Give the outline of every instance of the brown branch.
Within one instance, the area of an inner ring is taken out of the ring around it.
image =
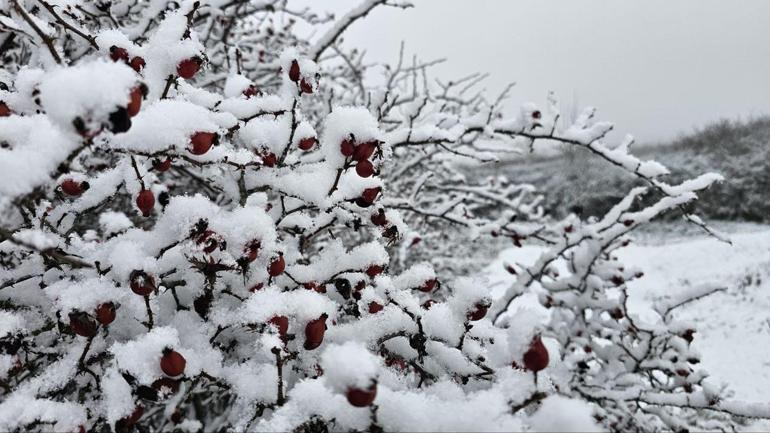
[[[83,32],[76,28],[66,21],[59,15],[55,11],[54,7],[45,1],[43,0],[38,0],[38,2],[44,6],[48,11],[56,20],[60,24],[67,29],[71,31],[86,40],[93,48],[98,50],[99,48],[94,37]]]
[[[57,64],[63,64],[62,60],[53,44],[53,38],[42,31],[25,9],[19,4],[18,0],[12,0],[15,9],[38,35],[47,47]]]

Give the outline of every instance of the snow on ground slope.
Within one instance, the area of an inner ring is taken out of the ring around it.
[[[645,273],[645,277],[630,283],[631,310],[643,316],[655,298],[689,286],[707,283],[716,284],[727,288],[726,292],[718,293],[685,307],[679,312],[680,318],[695,321],[698,329],[695,344],[702,354],[702,367],[710,373],[713,383],[727,383],[737,399],[751,401],[767,401],[770,397],[770,226],[751,226],[741,225],[736,233],[731,233],[732,246],[701,235],[676,236],[663,226],[660,232],[644,233],[637,243],[626,248],[617,255],[625,263],[641,267]],[[505,249],[485,271],[494,293],[499,296],[513,279],[503,268],[503,263],[532,264],[542,250],[538,246]],[[532,297],[515,301],[517,305],[533,306],[537,301]],[[729,227],[730,232],[737,227]]]

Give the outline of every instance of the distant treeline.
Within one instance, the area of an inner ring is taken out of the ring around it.
[[[656,159],[673,171],[666,179],[671,185],[708,171],[721,173],[727,180],[700,194],[701,198],[696,205],[699,214],[712,219],[760,222],[770,222],[770,116],[746,121],[724,120],[711,124],[692,134],[681,137],[665,145],[641,147],[634,152],[643,159]],[[506,176],[517,181],[534,184],[544,195],[544,207],[552,215],[560,217],[570,212],[578,212],[585,216],[601,216],[627,193],[630,187],[641,184],[622,171],[601,160],[583,149],[566,149],[562,156],[546,158],[531,158],[501,163],[491,168],[487,166],[469,169],[476,175],[483,176],[493,173]]]

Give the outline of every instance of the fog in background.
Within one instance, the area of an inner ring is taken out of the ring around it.
[[[401,41],[407,41],[407,52],[428,59],[445,57],[449,60],[434,70],[440,78],[456,78],[478,71],[491,73],[485,85],[490,92],[499,92],[508,82],[518,82],[511,95],[512,110],[521,102],[532,101],[542,104],[549,90],[555,91],[567,115],[574,105],[599,107],[599,118],[616,123],[616,136],[632,132],[642,144],[666,140],[723,117],[746,119],[770,113],[770,0],[655,0],[635,1],[585,0],[414,0],[415,7],[408,10],[380,7],[350,28],[345,44],[366,48],[372,60],[396,60]],[[315,10],[336,12],[337,16],[358,4],[361,0],[296,0],[290,4],[308,5]]]

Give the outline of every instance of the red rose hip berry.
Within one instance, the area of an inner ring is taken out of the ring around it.
[[[189,150],[192,154],[196,155],[200,155],[204,154],[210,150],[210,149],[215,143],[217,139],[217,134],[209,132],[196,132],[191,136],[190,141],[190,145]]]
[[[142,102],[145,93],[142,86],[138,86],[133,88],[130,94],[130,98],[129,103],[127,106],[127,112],[130,117],[136,116],[139,112],[141,108]]]
[[[179,376],[183,374],[186,366],[186,359],[178,352],[167,347],[163,352],[160,362],[160,367],[164,374],[173,377]]]
[[[357,407],[366,407],[371,405],[374,401],[376,397],[377,393],[377,386],[374,382],[370,387],[366,389],[354,388],[349,388],[346,393],[347,400],[352,406]]]
[[[523,360],[525,368],[536,373],[546,368],[549,363],[549,355],[547,350],[542,341],[540,336],[535,336],[531,342],[529,348],[523,357]]]
[[[116,311],[114,303],[108,302],[99,305],[96,310],[96,316],[97,320],[101,325],[106,326],[113,322],[116,317]]]
[[[307,137],[300,140],[298,146],[301,150],[307,151],[313,148],[317,141],[315,137]]]
[[[130,287],[133,292],[141,296],[147,296],[152,293],[155,289],[155,282],[153,277],[143,271],[136,270],[131,273],[130,278]]]
[[[114,45],[109,48],[110,54],[110,58],[115,62],[121,61],[128,62],[128,53],[126,49]]]
[[[134,71],[139,72],[143,69],[145,65],[145,61],[142,57],[136,56],[131,59],[129,64]]]
[[[282,274],[285,269],[285,260],[282,254],[279,254],[279,256],[273,259],[270,263],[268,268],[268,272],[271,277],[275,277]]]
[[[320,346],[323,341],[326,328],[326,320],[328,316],[326,314],[322,314],[318,319],[315,319],[308,322],[305,328],[305,337],[304,348],[307,350],[313,350]]]
[[[355,167],[356,173],[361,177],[366,178],[372,176],[374,173],[374,166],[370,161],[366,160],[362,160],[357,163]]]
[[[281,339],[285,340],[287,335],[289,324],[289,319],[285,316],[275,316],[270,319],[268,323],[276,328]]]
[[[340,144],[340,151],[343,156],[349,157],[353,155],[355,151],[355,144],[352,138],[345,138]]]
[[[137,196],[136,200],[136,204],[139,209],[144,217],[148,217],[151,214],[155,204],[155,197],[152,191],[147,189],[142,189]]]
[[[81,195],[84,191],[88,190],[90,185],[86,182],[79,182],[71,179],[67,179],[62,182],[61,187],[62,192],[67,195],[72,197],[76,197]]]
[[[299,82],[301,73],[299,64],[297,60],[292,60],[292,62],[289,69],[289,74],[288,72],[289,77],[292,82]]]
[[[198,71],[200,67],[202,62],[200,58],[196,57],[191,57],[193,58],[186,59],[180,62],[177,67],[177,74],[181,77],[185,79],[189,79],[193,77]]]

